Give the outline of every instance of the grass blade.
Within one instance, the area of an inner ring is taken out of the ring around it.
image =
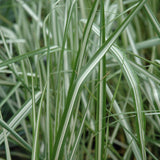
[[[16,84],[14,88],[13,86],[13,88],[8,94],[5,98],[0,104],[0,110],[1,108],[6,102],[9,98],[15,91],[21,84],[20,81],[18,84],[17,82],[17,86]]]
[[[154,15],[152,11],[148,5],[149,4],[145,4],[144,7],[145,10],[147,15],[148,15],[148,17],[150,21],[156,32],[159,37],[160,37],[160,25],[157,19]]]
[[[105,88],[106,78],[104,78],[106,73],[106,60],[105,55],[101,61],[100,60],[99,69],[99,78],[98,95],[98,99],[97,116],[97,133],[98,133],[97,137],[96,154],[97,154],[96,157],[97,160],[102,160],[104,159],[104,155],[103,154],[105,150],[104,151],[105,146],[104,148],[105,133],[105,129],[104,129],[106,125],[105,124],[105,120],[104,118],[106,114],[105,115],[106,101],[106,93]],[[100,22],[101,26],[100,35],[100,45],[104,45],[103,44],[105,41],[105,25],[104,8],[104,1],[102,0],[100,2]]]
[[[7,160],[11,160],[11,156],[9,147],[8,140],[6,135],[6,131],[3,127],[3,132],[4,136],[5,146],[6,156]],[[1,112],[0,111],[0,119],[1,117],[0,121],[2,118]]]
[[[38,112],[36,125],[34,138],[33,139],[32,157],[32,160],[38,160],[39,159],[38,150],[38,139],[39,135],[40,121],[42,111],[43,101],[46,89],[46,84],[45,87],[44,87],[40,101],[39,108]]]
[[[32,150],[30,145],[17,134],[8,124],[1,119],[0,120],[0,125],[8,131],[8,133],[12,134],[18,141],[25,149],[31,152],[31,150]],[[3,136],[6,136],[7,139],[7,135],[5,130],[5,135]]]
[[[10,128],[15,129],[21,122],[29,113],[31,111],[32,105],[32,101],[31,99],[29,100],[24,104],[22,108],[20,108],[14,116],[9,120],[8,124]],[[41,95],[41,92],[39,92],[35,94],[35,103],[38,101]],[[0,135],[0,143],[1,145],[4,140],[2,132]],[[9,132],[6,132],[7,136],[9,135]]]
[[[136,114],[137,112],[138,132],[139,136],[138,136],[141,148],[142,155],[142,159],[146,159],[145,142],[145,117],[143,111],[142,113],[143,109],[141,95],[139,89],[138,79],[132,68],[131,68],[129,64],[122,54],[118,49],[113,46],[112,46],[111,50],[114,55],[118,60],[124,70],[124,72],[128,80],[128,82],[132,88],[134,96],[135,104]]]
[[[47,47],[42,48],[38,49],[37,50],[26,53],[15,57],[4,61],[0,63],[0,67],[3,67],[11,64],[17,62],[26,58],[28,58],[35,55],[39,55],[44,53],[47,52]],[[55,52],[59,50],[60,50],[60,48],[56,46],[51,46],[50,48],[50,52]]]

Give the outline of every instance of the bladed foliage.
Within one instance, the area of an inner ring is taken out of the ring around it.
[[[159,10],[160,2],[157,0],[152,1],[142,0],[136,1],[124,0],[97,0],[93,1],[77,0],[52,0],[48,1],[42,0],[32,0],[0,1],[1,5],[0,20],[0,107],[0,158],[13,159],[28,159],[37,160],[41,159],[54,160],[70,160],[75,159],[79,160],[132,159],[142,160],[159,158],[159,148],[160,144],[158,135],[160,132],[160,78],[159,51],[160,37]]]

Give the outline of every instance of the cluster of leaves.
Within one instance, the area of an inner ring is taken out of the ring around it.
[[[160,129],[160,118],[159,114],[160,106],[160,69],[159,52],[160,37],[159,10],[160,2],[157,0],[152,1],[142,0],[97,0],[93,1],[77,0],[52,0],[48,1],[42,0],[26,0],[5,1],[0,0],[1,5],[0,20],[0,113],[0,157],[8,160],[13,159],[28,159],[37,160],[41,159],[54,160],[62,159],[69,160],[75,159],[79,160],[132,159],[142,160],[151,159],[158,160],[160,142],[159,137]]]

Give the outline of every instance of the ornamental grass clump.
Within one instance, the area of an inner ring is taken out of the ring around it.
[[[141,160],[159,160],[159,148],[160,118],[159,114],[160,106],[160,54],[160,23],[159,25],[160,15],[159,9],[160,3],[158,0],[151,1],[143,0],[97,0],[93,1],[77,0],[56,0],[47,1],[43,0],[25,1],[26,0],[4,1],[0,0],[1,5],[0,16],[0,127],[0,158],[9,160],[13,159],[32,160],[104,160],[108,159],[121,160],[130,160],[134,159]]]

